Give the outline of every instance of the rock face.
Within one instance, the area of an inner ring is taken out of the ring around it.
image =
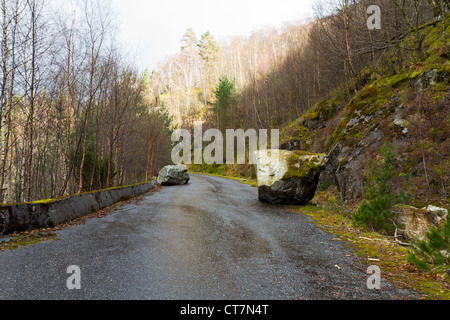
[[[328,184],[329,185],[337,185],[336,178],[336,172],[339,167],[339,156],[341,151],[340,146],[339,144],[333,148],[328,155],[328,159],[320,175],[319,180],[319,186],[322,185]]]
[[[432,69],[418,75],[412,79],[410,81],[411,85],[416,88],[420,90],[435,85],[438,79],[438,74],[436,69]]]
[[[300,151],[274,150],[265,150],[255,152],[256,165],[258,182],[258,196],[260,201],[275,204],[288,204],[303,205],[310,201],[314,196],[316,191],[320,175],[328,159],[326,155],[322,154],[316,154]]]
[[[184,165],[179,164],[175,165],[165,166],[160,172],[157,181],[159,184],[167,186],[176,185],[183,185],[188,183],[190,179],[187,169]]]
[[[416,239],[423,240],[427,232],[433,227],[439,227],[447,219],[448,213],[446,209],[433,206],[429,206],[421,209],[412,206],[404,205],[396,206],[396,210],[399,214],[397,218],[397,223],[402,230],[399,231],[406,239],[412,241]]]

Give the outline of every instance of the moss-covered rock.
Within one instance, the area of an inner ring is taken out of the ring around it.
[[[288,160],[288,171],[284,175],[282,179],[285,180],[291,178],[304,178],[308,176],[312,171],[320,171],[325,165],[327,161],[327,156],[324,154],[316,154],[304,151],[293,151]]]
[[[402,226],[400,233],[409,241],[413,241],[417,239],[423,240],[427,232],[433,227],[438,227],[447,220],[448,211],[446,209],[430,206],[422,208],[418,208],[408,205],[396,205],[396,211],[398,212],[397,223],[398,225]]]
[[[303,205],[309,202],[314,197],[317,187],[320,175],[328,159],[325,154],[318,154],[302,151],[270,150],[267,152],[256,152],[256,162],[258,181],[258,196],[261,201],[276,204],[292,204]]]

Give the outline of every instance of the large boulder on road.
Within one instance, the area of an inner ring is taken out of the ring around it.
[[[179,185],[183,185],[188,183],[190,179],[187,169],[184,165],[179,164],[177,165],[173,165],[165,166],[159,173],[157,180],[158,183],[165,186]]]
[[[260,201],[275,204],[281,204],[304,205],[314,198],[320,175],[329,158],[324,154],[315,154],[302,151],[272,150],[263,150],[255,152],[256,165],[258,184],[258,197]]]

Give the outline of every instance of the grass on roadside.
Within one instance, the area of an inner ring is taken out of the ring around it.
[[[50,230],[44,229],[42,230],[35,230],[28,232],[28,231],[17,233],[12,234],[2,239],[7,239],[0,242],[0,251],[15,250],[21,247],[35,244],[40,242],[49,241],[53,241],[58,240],[57,235]]]
[[[287,206],[288,210],[302,214],[311,217],[315,225],[325,232],[336,235],[335,241],[341,241],[344,245],[348,246],[354,251],[360,262],[364,266],[376,265],[380,267],[383,277],[388,281],[400,287],[411,289],[419,293],[420,299],[446,300],[450,300],[450,289],[449,276],[424,272],[418,269],[407,261],[408,252],[408,248],[400,245],[391,237],[381,235],[375,232],[371,232],[354,225],[352,217],[354,210],[340,203],[336,196],[338,191],[333,187],[326,191],[318,193],[311,204],[304,206]]]

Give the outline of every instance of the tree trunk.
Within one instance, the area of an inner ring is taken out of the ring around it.
[[[29,128],[29,148],[27,170],[27,177],[26,186],[27,184],[26,197],[27,201],[31,201],[32,195],[32,167],[33,163],[34,125],[35,101],[35,80],[36,76],[35,72],[36,54],[36,5],[35,0],[32,0],[31,9],[31,23],[32,43],[31,72],[30,100]]]
[[[446,7],[444,3],[444,0],[439,0],[440,2],[440,7],[442,16],[443,24],[443,31],[444,47],[445,53],[449,59],[448,54],[447,38],[446,33]]]
[[[352,52],[350,44],[350,37],[349,32],[350,34],[350,28],[348,12],[348,0],[344,0],[344,3],[342,7],[344,23],[345,34],[345,38],[347,55],[348,64],[352,75],[352,77],[356,77],[357,73],[354,67],[352,60]]]

